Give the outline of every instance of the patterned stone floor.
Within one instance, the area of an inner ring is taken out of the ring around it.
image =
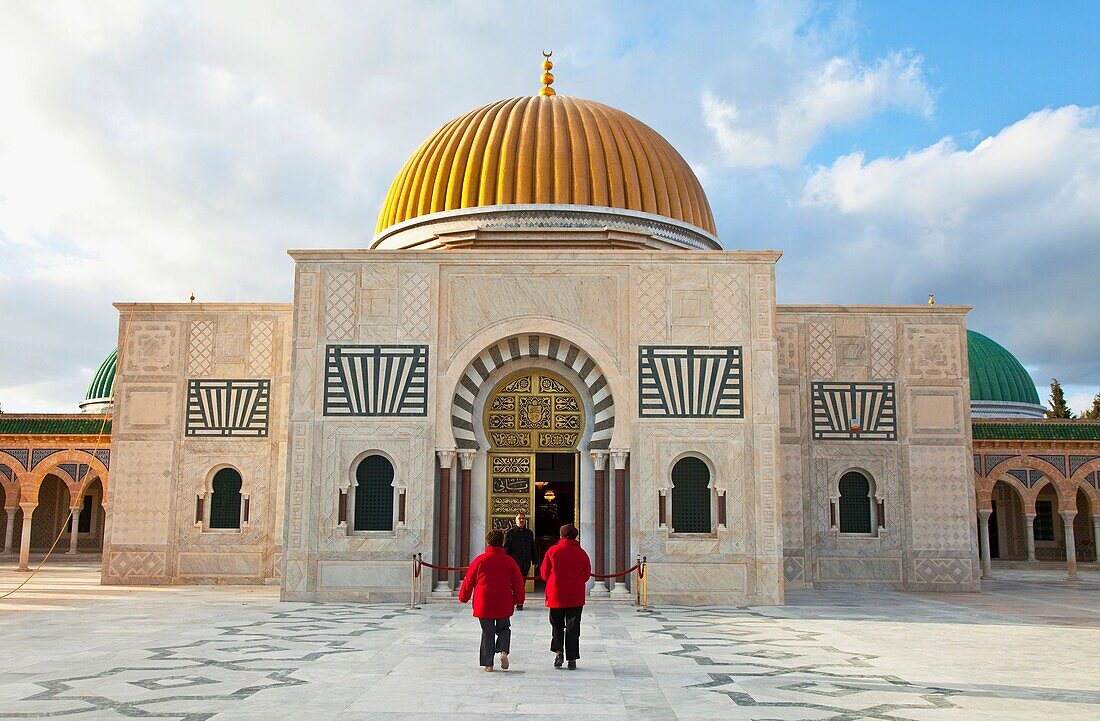
[[[0,718],[123,719],[412,719],[712,719],[947,720],[1100,718],[1100,677],[1095,650],[1100,647],[1100,573],[1075,584],[1058,582],[1059,574],[1001,572],[984,594],[945,595],[842,591],[792,593],[788,606],[739,609],[658,607],[645,614],[624,606],[590,606],[585,613],[580,670],[556,671],[551,667],[545,611],[531,607],[514,618],[513,665],[509,672],[483,673],[476,665],[477,626],[466,606],[433,604],[412,612],[399,606],[279,603],[272,587],[119,589],[96,586],[97,565],[68,563],[50,567],[0,607]],[[24,579],[0,562],[0,592]]]

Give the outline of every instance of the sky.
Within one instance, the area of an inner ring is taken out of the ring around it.
[[[932,291],[939,303],[972,305],[968,324],[1014,351],[1047,399],[1049,379],[1060,379],[1076,412],[1100,390],[1100,130],[1100,3],[944,2],[538,2],[474,0],[466,2],[29,2],[0,4],[0,404],[5,412],[74,412],[96,367],[115,345],[120,301],[290,301],[293,269],[286,248],[366,248],[389,183],[422,139],[447,120],[489,101],[537,92],[542,49],[554,50],[556,90],[620,107],[662,133],[694,168],[708,193],[724,247],[780,249],[778,300],[785,303],[921,304]]]

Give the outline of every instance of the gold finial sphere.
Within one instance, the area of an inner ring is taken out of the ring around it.
[[[928,298],[928,304],[929,306],[933,306],[935,305],[935,301],[933,293],[929,293]]]
[[[542,65],[543,72],[540,79],[543,86],[539,91],[539,96],[550,97],[556,95],[556,93],[551,86],[554,81],[554,75],[549,71],[553,68],[553,64],[549,59],[553,52],[541,51],[544,58]]]

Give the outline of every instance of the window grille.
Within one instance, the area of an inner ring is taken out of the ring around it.
[[[839,510],[840,520],[839,529],[841,533],[855,533],[868,534],[872,533],[870,482],[863,474],[856,472],[850,472],[843,475],[839,484],[840,497],[839,502]]]
[[[1036,501],[1036,516],[1034,522],[1034,537],[1036,541],[1054,541],[1053,505],[1051,501]]]
[[[688,457],[682,459],[675,464],[672,471],[672,531],[679,533],[712,533],[711,510],[710,471],[700,458]]]
[[[239,529],[241,520],[241,496],[242,480],[239,472],[232,468],[224,468],[216,472],[212,482],[212,490],[210,504],[210,510],[209,529]]]
[[[354,530],[392,530],[393,526],[394,470],[392,465],[384,456],[372,455],[362,460],[356,470],[357,484],[354,495]]]

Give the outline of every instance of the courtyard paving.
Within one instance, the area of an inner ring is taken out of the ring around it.
[[[915,594],[868,590],[793,592],[786,607],[715,608],[592,606],[585,610],[580,668],[574,672],[552,669],[545,610],[530,606],[513,619],[512,669],[488,674],[477,667],[478,628],[467,607],[446,603],[413,610],[397,605],[279,603],[275,587],[101,588],[96,563],[51,563],[29,585],[0,604],[0,718],[241,720],[414,719],[784,719],[879,720],[1100,719],[1100,574],[1088,570],[1077,583],[1062,583],[1060,573],[1001,570],[982,594]],[[0,594],[26,578],[1,563]]]

